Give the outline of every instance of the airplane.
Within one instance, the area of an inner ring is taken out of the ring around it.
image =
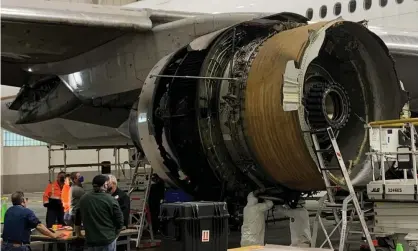
[[[370,175],[370,165],[363,156],[366,137],[364,122],[380,119],[396,119],[409,98],[412,111],[418,111],[418,90],[415,86],[418,75],[418,0],[311,0],[299,1],[247,0],[215,1],[165,0],[145,0],[122,6],[102,6],[89,4],[19,0],[3,0],[2,5],[2,85],[19,87],[19,94],[2,98],[2,127],[6,130],[49,143],[78,147],[104,145],[135,146],[143,152],[157,174],[169,184],[183,188],[200,199],[221,200],[226,196],[244,198],[249,191],[261,188],[284,203],[294,206],[301,194],[324,189],[312,143],[302,129],[330,127],[335,129],[343,155],[354,163],[350,168],[353,184],[363,185]],[[329,148],[329,139],[321,133],[319,141],[321,147]],[[329,174],[334,183],[341,184],[341,177],[330,170]],[[328,163],[336,163],[332,155],[326,155]]]

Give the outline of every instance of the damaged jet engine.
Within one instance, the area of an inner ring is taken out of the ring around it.
[[[44,134],[49,143],[56,137],[69,144],[81,139],[85,143],[108,142],[121,134],[126,135],[120,145],[125,146],[130,136],[136,147],[141,149],[157,174],[169,184],[182,188],[201,200],[222,200],[226,198],[239,198],[244,200],[250,191],[266,187],[269,196],[290,204],[298,200],[300,194],[324,189],[324,183],[319,170],[309,131],[329,127],[333,128],[354,184],[363,186],[371,176],[369,164],[364,156],[368,144],[365,123],[376,120],[396,119],[405,103],[391,56],[382,40],[362,24],[338,20],[308,24],[307,19],[297,14],[283,13],[267,17],[260,14],[226,14],[186,17],[164,24],[152,23],[147,14],[143,16],[135,12],[139,30],[123,32],[117,27],[102,29],[97,27],[85,33],[93,38],[80,43],[79,36],[70,36],[77,28],[72,24],[62,30],[59,25],[46,25],[45,34],[50,48],[39,55],[36,49],[42,50],[43,46],[34,46],[32,57],[2,59],[3,83],[23,87],[8,109],[18,111],[19,119],[8,128],[60,118],[48,124],[72,124],[62,130],[51,130]],[[2,34],[8,31],[10,42],[1,47],[6,56],[28,53],[26,44],[37,44],[40,38],[20,32],[34,26],[33,21],[20,28],[21,23],[14,21],[13,10],[9,21],[2,19]],[[56,35],[49,37],[51,27],[76,40],[75,44]],[[339,172],[329,171],[330,179],[338,185],[344,185]],[[327,166],[337,166],[333,153],[324,153]],[[319,136],[321,149],[330,148],[330,142],[325,134]],[[63,46],[63,40],[68,42],[60,57],[50,53]],[[73,124],[86,129],[87,133],[74,131]],[[96,129],[105,133],[94,135]]]
[[[155,171],[167,181],[192,193],[199,199],[218,200],[230,195],[245,198],[248,191],[262,187],[269,188],[269,194],[288,203],[297,200],[301,193],[325,189],[309,133],[304,132],[314,129],[332,127],[337,136],[340,148],[352,178],[358,185],[367,180],[368,168],[364,154],[367,149],[367,135],[364,125],[369,121],[397,118],[404,102],[402,93],[392,60],[384,43],[362,24],[339,20],[309,24],[302,18],[290,15],[276,15],[270,17],[246,22],[202,37],[180,50],[160,60],[147,77],[139,98],[136,118],[141,146]],[[329,171],[330,180],[342,186],[341,174]],[[321,148],[330,148],[330,142],[325,134],[320,137]],[[332,153],[325,157],[328,165],[337,165]]]

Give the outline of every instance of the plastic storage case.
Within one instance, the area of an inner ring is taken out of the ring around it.
[[[161,223],[162,243],[163,250],[178,251],[226,251],[228,246],[228,220],[229,216],[226,203],[224,202],[186,202],[182,203],[165,203],[161,205],[160,216]]]

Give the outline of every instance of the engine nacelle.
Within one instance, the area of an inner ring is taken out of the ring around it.
[[[364,154],[367,150],[368,140],[364,124],[370,121],[397,118],[404,102],[392,59],[382,41],[361,24],[339,20],[310,24],[295,15],[281,14],[270,17],[245,22],[208,36],[209,46],[201,46],[197,51],[195,45],[184,48],[162,59],[150,73],[141,92],[138,105],[138,126],[140,141],[147,158],[159,176],[174,185],[179,186],[201,199],[218,200],[228,194],[244,198],[249,191],[262,187],[269,188],[271,194],[288,202],[296,201],[301,192],[323,190],[324,186],[310,138],[304,131],[332,126],[336,133],[339,145],[352,177],[359,184],[367,179]],[[340,173],[328,172],[335,184],[343,185]],[[322,148],[331,147],[327,135],[322,135],[319,140]],[[334,155],[330,154],[325,159],[329,165],[337,165]]]

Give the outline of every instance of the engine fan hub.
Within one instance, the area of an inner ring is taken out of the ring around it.
[[[343,128],[346,124],[350,116],[350,103],[348,95],[342,86],[336,83],[314,81],[316,82],[308,83],[308,90],[305,96],[305,106],[307,113],[308,121],[311,127],[317,129],[331,127],[337,130]]]

